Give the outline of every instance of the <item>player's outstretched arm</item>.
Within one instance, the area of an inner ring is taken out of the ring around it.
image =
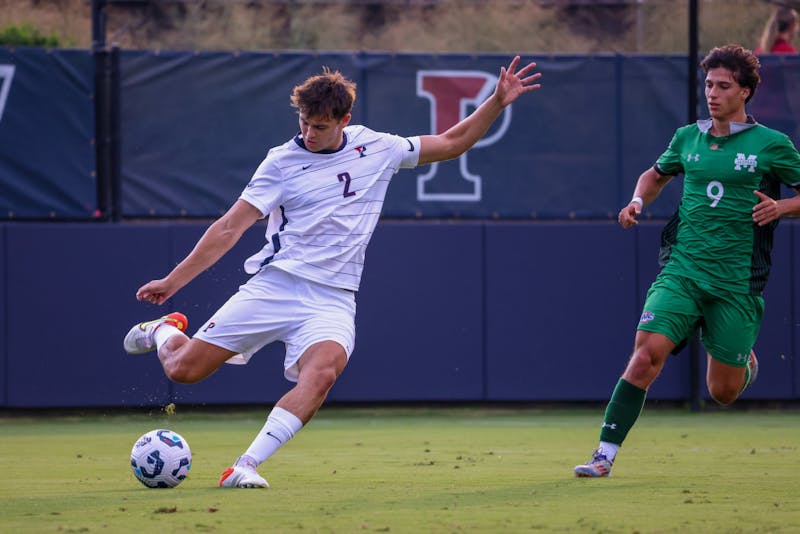
[[[240,239],[244,232],[263,216],[261,212],[246,201],[239,199],[224,215],[209,227],[190,253],[164,278],[148,282],[139,289],[136,294],[137,300],[160,305],[171,297],[198,275],[218,261]]]
[[[640,175],[631,201],[626,206],[621,209],[618,215],[618,221],[623,228],[627,229],[639,223],[638,218],[644,206],[652,202],[658,196],[665,185],[671,180],[673,176],[665,176],[658,173],[655,169],[651,167]]]
[[[441,134],[435,135],[425,135],[420,137],[421,143],[419,165],[456,158],[465,152],[484,136],[491,125],[508,105],[515,101],[522,94],[539,89],[541,85],[534,82],[541,77],[541,73],[532,73],[537,65],[533,62],[516,71],[521,58],[517,55],[507,67],[501,67],[497,84],[492,95],[485,101],[469,116]]]

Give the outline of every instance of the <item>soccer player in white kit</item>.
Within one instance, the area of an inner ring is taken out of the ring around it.
[[[167,376],[178,383],[197,383],[210,375],[224,363],[246,363],[253,354],[270,342],[281,341],[286,345],[285,377],[297,384],[278,400],[252,444],[221,477],[219,486],[247,488],[269,487],[255,469],[312,419],[347,362],[354,347],[355,293],[359,287],[366,247],[377,223],[390,179],[400,169],[456,158],[473,146],[508,105],[525,93],[540,88],[534,62],[518,70],[519,55],[500,73],[494,93],[466,118],[441,134],[406,138],[370,130],[363,126],[349,125],[356,94],[356,84],[327,69],[294,88],[290,100],[298,112],[300,131],[292,140],[271,149],[234,205],[207,229],[192,251],[164,278],[148,282],[138,289],[135,298],[160,305],[221,258],[254,223],[268,216],[265,247],[245,262],[245,270],[253,276],[190,338],[184,334],[187,318],[178,312],[133,326],[123,341],[128,353],[156,351]]]

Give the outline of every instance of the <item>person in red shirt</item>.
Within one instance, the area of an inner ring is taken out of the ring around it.
[[[797,32],[798,26],[798,13],[794,9],[787,7],[777,7],[773,12],[766,24],[756,51],[757,54],[765,54],[798,53],[792,42]]]

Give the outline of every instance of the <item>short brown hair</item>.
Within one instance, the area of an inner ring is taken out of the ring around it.
[[[340,120],[351,111],[356,97],[356,84],[346,78],[338,71],[332,71],[326,66],[321,74],[313,76],[294,88],[291,95],[291,105],[309,117]]]
[[[760,82],[760,76],[758,70],[760,66],[759,60],[751,50],[746,49],[740,45],[730,44],[712,49],[700,64],[706,74],[711,69],[722,67],[732,72],[734,78],[739,85],[750,89],[750,93],[744,102],[748,103],[754,95],[757,87]]]

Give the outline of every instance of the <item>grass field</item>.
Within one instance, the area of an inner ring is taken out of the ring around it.
[[[795,411],[721,411],[701,414],[647,409],[629,438],[609,479],[573,479],[572,466],[585,460],[596,443],[601,411],[452,408],[324,408],[315,420],[260,469],[273,486],[269,490],[223,490],[215,487],[220,472],[245,448],[262,424],[266,410],[211,414],[179,409],[175,415],[111,415],[9,416],[0,418],[0,532],[352,532],[800,532],[800,491],[795,473],[800,462],[800,415]],[[129,471],[129,453],[135,439],[148,429],[173,428],[189,441],[194,455],[191,474],[180,487],[169,490],[152,490],[140,485]]]

